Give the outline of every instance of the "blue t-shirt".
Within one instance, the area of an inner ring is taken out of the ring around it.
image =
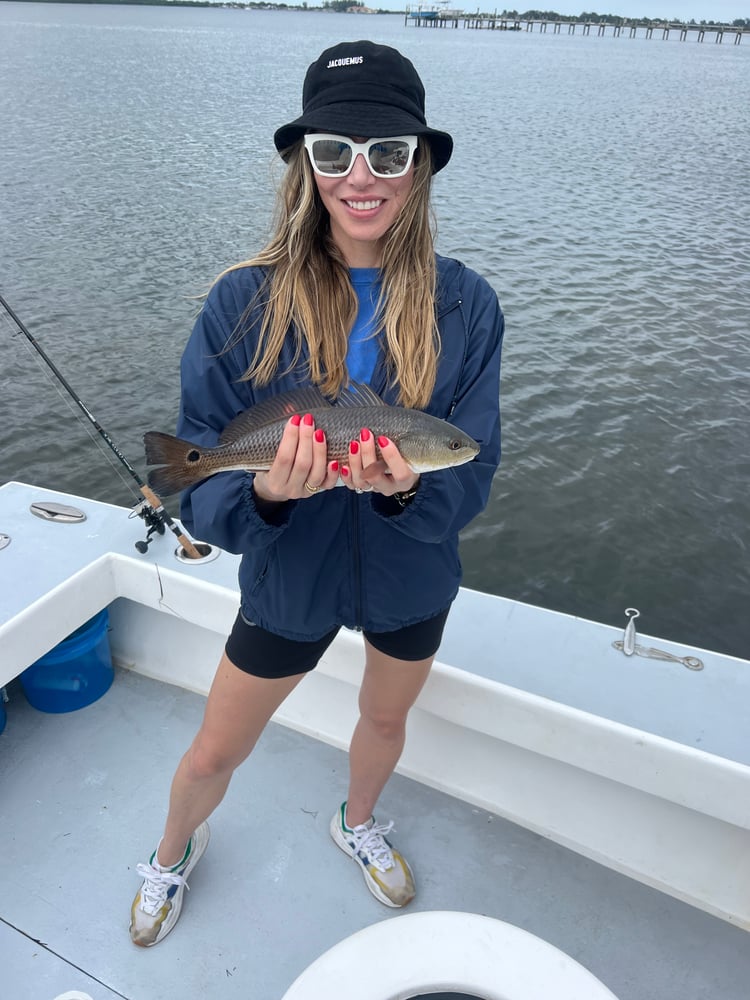
[[[379,338],[373,335],[375,324],[375,308],[380,292],[380,268],[350,268],[351,281],[359,302],[358,314],[349,337],[349,343],[346,362],[351,382],[369,383],[373,376],[377,361],[379,348]]]

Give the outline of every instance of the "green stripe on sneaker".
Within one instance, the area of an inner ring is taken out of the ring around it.
[[[192,849],[192,836],[188,842],[185,853],[180,861],[173,866],[169,867],[161,866],[157,860],[156,862],[158,848],[152,853],[149,864],[153,866],[155,861],[164,872],[174,872],[176,871],[185,864],[191,853]]]
[[[348,827],[345,821],[346,815],[346,810],[347,802],[345,801],[340,808],[340,820],[343,831],[352,832],[352,828]]]

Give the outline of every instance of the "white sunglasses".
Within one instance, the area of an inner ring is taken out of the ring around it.
[[[314,171],[319,175],[329,177],[342,177],[349,174],[358,155],[363,153],[370,172],[377,177],[396,177],[405,174],[411,165],[418,143],[417,136],[413,135],[371,139],[363,143],[358,143],[345,136],[325,133],[312,133],[304,135],[304,144]]]

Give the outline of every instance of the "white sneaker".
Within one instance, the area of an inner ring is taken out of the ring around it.
[[[206,850],[210,835],[208,824],[204,822],[196,830],[188,843],[185,855],[178,864],[167,870],[155,865],[156,851],[152,854],[149,865],[138,863],[136,870],[145,879],[131,906],[130,936],[134,944],[143,947],[149,947],[161,941],[171,930],[178,920],[182,907],[184,891],[188,887],[186,879]]]
[[[345,824],[346,802],[344,802],[334,815],[330,825],[330,833],[335,843],[359,864],[369,890],[381,902],[388,906],[399,908],[408,904],[415,897],[415,887],[413,874],[407,862],[399,852],[393,849],[385,837],[393,828],[392,822],[385,826],[377,826],[373,817],[366,823],[350,828]]]

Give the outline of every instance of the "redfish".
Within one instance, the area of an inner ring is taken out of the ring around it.
[[[459,429],[443,420],[418,410],[386,404],[369,386],[354,384],[341,392],[333,404],[317,388],[306,388],[278,394],[239,414],[223,431],[217,447],[204,447],[155,430],[144,435],[147,465],[159,466],[148,473],[148,483],[158,494],[169,495],[178,492],[218,472],[237,470],[254,472],[269,470],[274,459],[286,424],[293,415],[312,414],[315,426],[325,432],[329,460],[344,464],[348,459],[350,442],[366,427],[377,437],[384,436],[392,441],[413,471],[420,474],[460,465],[472,460],[479,453],[479,444]]]

